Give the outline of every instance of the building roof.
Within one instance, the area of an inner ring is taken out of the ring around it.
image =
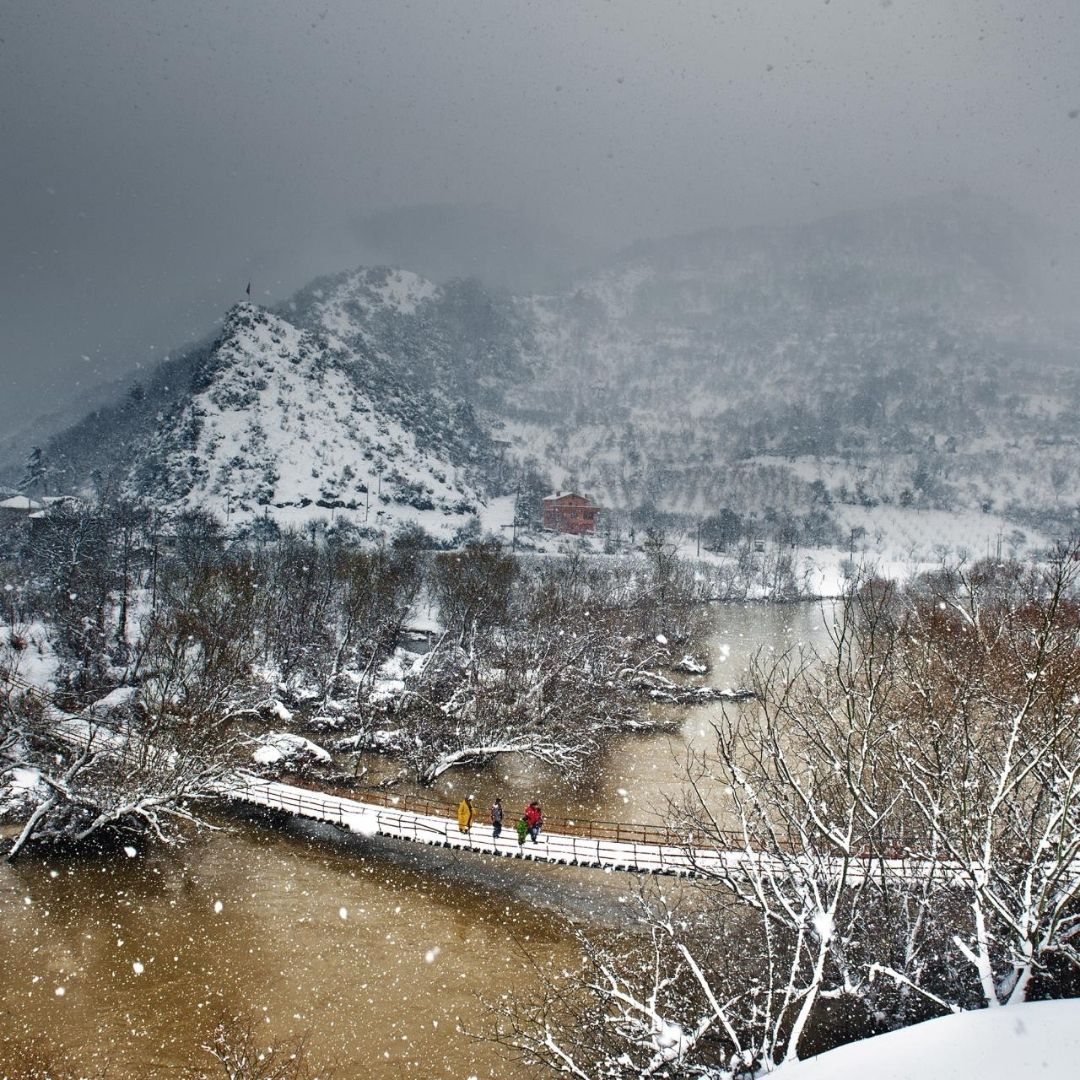
[[[546,496],[542,500],[543,503],[559,502],[570,499],[580,499],[591,505],[595,505],[590,497],[584,494],[577,492],[557,492]]]
[[[24,495],[16,495],[2,501],[0,501],[0,509],[15,510],[26,511],[26,512],[39,510],[43,508],[43,504]]]

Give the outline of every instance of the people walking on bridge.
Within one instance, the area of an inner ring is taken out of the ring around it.
[[[523,847],[528,830],[528,826],[524,817],[521,817],[517,822],[515,828],[518,839],[519,847]]]
[[[490,811],[490,820],[492,825],[493,839],[497,840],[501,834],[503,821],[503,809],[501,805],[501,799],[496,797]]]
[[[464,834],[470,834],[471,826],[475,816],[475,812],[471,794],[467,795],[460,802],[457,809],[457,816],[459,831]]]
[[[524,812],[524,819],[526,823],[528,834],[532,842],[536,843],[543,824],[543,819],[542,810],[538,802],[534,800],[529,803]]]

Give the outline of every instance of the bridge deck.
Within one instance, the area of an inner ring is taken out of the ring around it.
[[[516,832],[506,825],[497,841],[493,838],[491,825],[477,823],[465,834],[452,819],[379,805],[247,775],[238,777],[223,793],[228,798],[334,824],[363,835],[373,835],[475,851],[479,853],[573,865],[610,868],[614,870],[694,876],[721,862],[744,858],[743,853],[702,850],[691,852],[680,846],[598,839],[541,830],[538,841],[519,844]]]
[[[720,848],[608,839],[544,830],[537,841],[520,844],[513,827],[505,827],[497,841],[488,823],[478,823],[464,833],[453,818],[372,803],[241,773],[222,786],[222,795],[228,799],[268,807],[306,818],[335,824],[356,833],[469,850],[477,853],[569,865],[639,873],[700,877],[752,871],[773,875],[790,874],[802,857],[795,853],[784,856],[743,847]],[[914,881],[928,876],[963,877],[957,868],[910,856],[887,858],[869,856],[847,860],[835,857],[835,869],[852,885],[886,874]]]

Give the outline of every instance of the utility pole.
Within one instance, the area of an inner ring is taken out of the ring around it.
[[[849,558],[853,563],[854,557],[855,540],[865,535],[866,531],[864,527],[860,526],[855,526],[850,528],[849,553]]]
[[[517,536],[518,522],[515,516],[515,520],[511,523],[499,525],[499,527],[503,529],[508,528],[512,529],[512,550],[516,552],[517,548]]]

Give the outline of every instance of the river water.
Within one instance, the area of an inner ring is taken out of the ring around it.
[[[618,927],[640,884],[630,875],[531,864],[342,835],[327,827],[293,822],[276,828],[241,817],[221,817],[222,831],[198,838],[179,851],[145,850],[79,859],[32,855],[0,870],[0,1036],[49,1037],[66,1045],[81,1069],[106,1067],[112,1080],[171,1074],[185,1063],[213,1064],[198,1047],[221,1015],[251,1014],[267,1042],[286,1042],[308,1032],[312,1060],[336,1064],[338,1077],[528,1077],[533,1073],[498,1047],[469,1037],[488,1023],[481,1001],[527,997],[538,976],[533,965],[558,969],[575,964],[574,926]],[[593,771],[572,783],[548,771],[500,761],[465,777],[444,776],[438,794],[454,800],[468,787],[484,807],[497,792],[510,812],[537,795],[550,815],[643,822],[661,817],[666,797],[678,795],[685,750],[707,738],[713,707],[686,709],[675,733],[626,736],[611,745]],[[822,638],[824,618],[817,606],[725,606],[717,608],[709,645],[713,685],[739,687],[756,648],[785,649]],[[13,1050],[0,1049],[0,1062],[14,1067]]]
[[[668,798],[677,798],[684,789],[687,749],[707,747],[713,734],[709,723],[721,712],[717,702],[702,706],[677,708],[656,707],[658,716],[677,719],[677,730],[625,736],[613,741],[594,767],[572,782],[552,768],[511,758],[493,761],[477,771],[445,773],[429,792],[454,804],[466,793],[474,794],[483,814],[495,795],[500,795],[508,815],[518,813],[530,799],[538,798],[548,816],[610,821],[656,822],[664,819]],[[805,644],[821,646],[833,608],[809,603],[779,606],[728,604],[714,606],[706,647],[712,671],[700,681],[718,687],[736,689],[748,686],[748,668],[752,657],[761,649],[784,652]]]

